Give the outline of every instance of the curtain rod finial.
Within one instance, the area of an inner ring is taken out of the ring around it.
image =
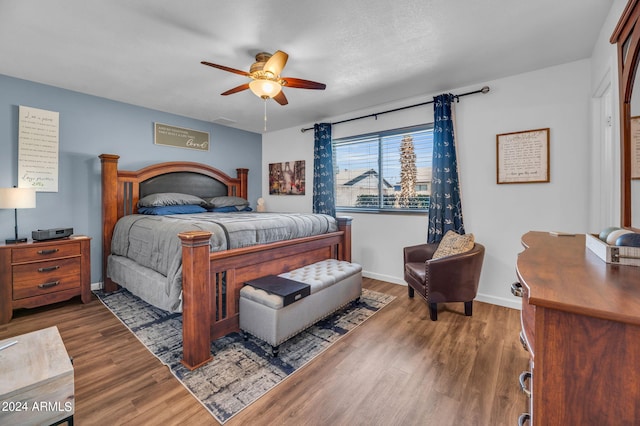
[[[490,87],[488,86],[484,86],[481,90],[482,93],[485,94],[489,92],[490,91]]]

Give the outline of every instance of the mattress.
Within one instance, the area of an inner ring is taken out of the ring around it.
[[[300,213],[269,213],[236,212],[232,213],[204,213],[161,216],[145,215],[129,215],[120,219],[115,226],[107,268],[107,276],[117,283],[148,302],[170,312],[181,312],[182,276],[182,249],[181,242],[177,235],[182,232],[197,230],[208,231],[212,233],[210,248],[212,252],[317,235],[337,231],[337,223],[334,217],[322,214]]]

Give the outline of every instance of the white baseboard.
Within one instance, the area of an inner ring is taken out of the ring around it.
[[[403,280],[396,277],[386,275],[382,274],[379,274],[366,271],[362,270],[362,275],[365,277],[374,279],[387,282],[406,286],[407,285]]]
[[[486,294],[478,293],[476,300],[487,303],[505,307],[515,309],[520,311],[522,307],[522,303],[521,299],[516,300],[512,300],[507,298],[498,297]]]
[[[96,283],[91,283],[91,291],[101,290],[103,287],[103,283],[101,282],[94,282]]]
[[[498,297],[481,293],[478,294],[475,300],[504,307],[521,310],[522,304],[521,299],[515,300],[507,298]],[[406,282],[402,279],[395,277],[382,274],[373,273],[368,271],[363,271],[362,273],[364,277],[370,278],[395,284],[406,286]]]

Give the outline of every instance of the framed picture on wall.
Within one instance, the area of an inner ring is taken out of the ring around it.
[[[203,151],[209,151],[210,142],[209,139],[209,133],[187,128],[178,127],[156,122],[154,125],[154,144]]]
[[[19,110],[18,135],[18,186],[22,188],[33,188],[41,192],[58,192],[59,174],[59,112],[39,109],[20,105]]]
[[[269,163],[269,195],[305,195],[305,160],[299,160],[297,161],[290,161],[278,163]]]
[[[549,136],[550,128],[544,128],[503,134],[498,134],[496,138],[497,166],[497,184],[550,182]]]

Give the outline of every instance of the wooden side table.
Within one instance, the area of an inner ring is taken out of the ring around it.
[[[73,236],[65,239],[42,241],[31,241],[20,244],[0,244],[0,325],[11,321],[14,308],[31,308],[67,300],[75,296],[80,295],[84,304],[91,301],[90,238],[86,236]]]
[[[0,347],[12,342],[16,343],[0,351],[0,424],[41,425],[59,424],[65,421],[72,425],[75,406],[74,395],[74,372],[73,367],[57,328],[55,326],[0,341]]]

